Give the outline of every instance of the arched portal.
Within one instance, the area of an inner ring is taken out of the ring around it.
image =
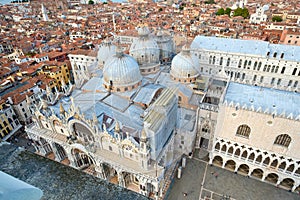
[[[65,150],[64,149],[60,144],[56,143],[54,143],[54,147],[55,147],[57,152],[56,155],[57,156],[56,160],[62,161],[66,159],[67,159],[67,155]]]
[[[228,160],[225,165],[225,168],[229,170],[234,171],[236,166],[236,163],[232,160]]]
[[[122,172],[122,176],[124,181],[124,185],[126,188],[136,192],[139,192],[139,181],[134,174],[127,172]]]
[[[73,123],[71,127],[73,131],[74,134],[80,139],[85,142],[94,142],[94,137],[90,129],[83,124],[76,122],[74,123]]]
[[[270,173],[270,175],[269,173],[265,179],[265,181],[275,184],[277,183],[278,179],[278,175],[274,173]]]
[[[261,179],[262,179],[263,175],[263,171],[261,169],[257,168],[258,169],[254,169],[251,174],[251,176]]]
[[[289,190],[291,190],[293,187],[295,183],[293,179],[289,178],[286,178],[281,181],[280,186],[281,186]]]
[[[86,169],[90,167],[90,166],[94,164],[92,158],[84,152],[76,148],[74,149],[72,149],[72,154],[74,158],[75,165],[80,169]]]
[[[245,164],[243,164],[239,166],[238,171],[241,175],[242,174],[248,175],[249,171],[249,166]]]
[[[45,156],[52,156],[49,154],[53,154],[53,158],[50,159],[54,159],[54,156],[53,151],[50,145],[45,139],[41,137],[40,140],[41,141],[36,143],[40,145],[40,149],[43,149],[41,150],[45,152],[41,152],[44,153]]]
[[[215,156],[213,160],[213,164],[215,165],[222,166],[223,165],[223,161],[222,157],[218,156]]]

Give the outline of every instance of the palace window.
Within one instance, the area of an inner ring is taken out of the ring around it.
[[[275,65],[273,65],[272,68],[271,72],[273,73],[275,70]]]
[[[230,58],[228,58],[227,61],[227,66],[231,65],[230,64]]]
[[[238,68],[241,68],[242,62],[241,58],[239,61]]]
[[[294,68],[293,73],[292,71],[292,75],[296,75],[297,69],[298,68]]]
[[[240,125],[237,130],[236,135],[245,137],[249,138],[249,137],[251,130],[249,126],[245,124],[241,125]]]
[[[289,135],[285,134],[280,134],[282,135],[278,135],[275,140],[274,143],[275,144],[283,146],[288,147],[291,141],[291,137]]]
[[[253,70],[256,70],[257,65],[257,61],[255,61],[254,65]]]
[[[259,71],[261,67],[262,63],[263,62],[259,62],[258,69],[257,70]]]
[[[220,65],[223,65],[223,57],[221,57],[220,60]]]

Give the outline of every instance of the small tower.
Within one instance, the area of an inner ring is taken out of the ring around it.
[[[49,18],[48,18],[46,9],[42,3],[41,7],[42,13],[43,21],[49,21]]]
[[[148,165],[150,160],[150,151],[148,143],[147,135],[145,130],[144,129],[141,131],[140,142],[140,163],[141,167],[147,170],[148,169]]]

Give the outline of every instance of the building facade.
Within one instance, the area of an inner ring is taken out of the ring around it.
[[[226,89],[225,94],[220,103],[216,127],[215,131],[213,148],[210,154],[210,162],[232,171],[259,179],[292,191],[300,190],[300,166],[298,146],[299,146],[299,135],[300,115],[298,107],[300,95],[297,93],[255,86],[241,84],[231,82]]]
[[[298,46],[294,46],[274,44],[262,41],[252,41],[199,36],[198,36],[192,41],[191,48],[199,60],[200,66],[200,73],[204,75],[215,75],[224,67],[226,73],[232,81],[253,85],[282,89],[282,90],[299,91],[300,61],[299,57],[297,56],[300,52],[300,48]]]

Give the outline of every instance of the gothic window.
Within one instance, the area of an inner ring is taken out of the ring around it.
[[[267,72],[269,72],[271,67],[271,65],[268,65],[267,70]]]
[[[284,74],[285,68],[284,66],[281,71],[281,74]]]
[[[273,65],[272,68],[271,72],[273,73],[275,69],[275,65]]]
[[[281,58],[280,56],[281,60],[284,56],[284,53],[281,53]]]
[[[209,64],[211,64],[212,60],[212,56],[210,56],[209,59]]]
[[[248,138],[249,138],[249,137],[251,130],[249,126],[245,124],[241,125],[240,125],[237,130],[236,133],[236,135],[241,136]]]
[[[230,64],[230,58],[228,58],[227,61],[227,66],[231,65]]]
[[[281,79],[278,79],[277,84],[278,85],[280,85],[281,81]]]
[[[297,67],[296,69],[295,67],[292,73],[292,75],[295,75],[297,71]]]
[[[256,70],[257,65],[257,61],[255,61],[254,65],[253,70]]]
[[[273,56],[275,59],[277,55],[276,51],[273,55]]]
[[[209,125],[205,124],[202,128],[202,130],[201,128],[202,132],[206,133],[210,133],[210,129]]]
[[[221,57],[220,60],[220,65],[224,64],[223,63],[223,57]]]
[[[112,151],[112,147],[110,146],[109,145],[109,150]]]
[[[258,70],[259,71],[261,67],[262,63],[263,62],[259,62],[258,67],[257,71]]]
[[[283,146],[288,147],[291,141],[291,137],[289,135],[285,134],[280,134],[282,135],[278,135],[275,140],[274,143],[275,144]]]
[[[246,68],[247,64],[247,60],[245,60],[244,63],[244,70]]]
[[[275,78],[272,78],[271,83],[271,85],[273,85],[275,81]]]
[[[298,85],[298,81],[295,81],[294,86],[295,87],[299,86]]]
[[[267,65],[264,65],[263,71],[265,72],[267,68]]]
[[[261,76],[260,81],[260,83],[262,83],[264,78],[265,77]]]
[[[254,81],[256,81],[257,77],[257,75],[254,75],[253,80]]]
[[[238,68],[241,68],[242,63],[242,59],[239,60]]]
[[[213,63],[211,64],[215,64],[216,57],[214,55],[213,59]]]

